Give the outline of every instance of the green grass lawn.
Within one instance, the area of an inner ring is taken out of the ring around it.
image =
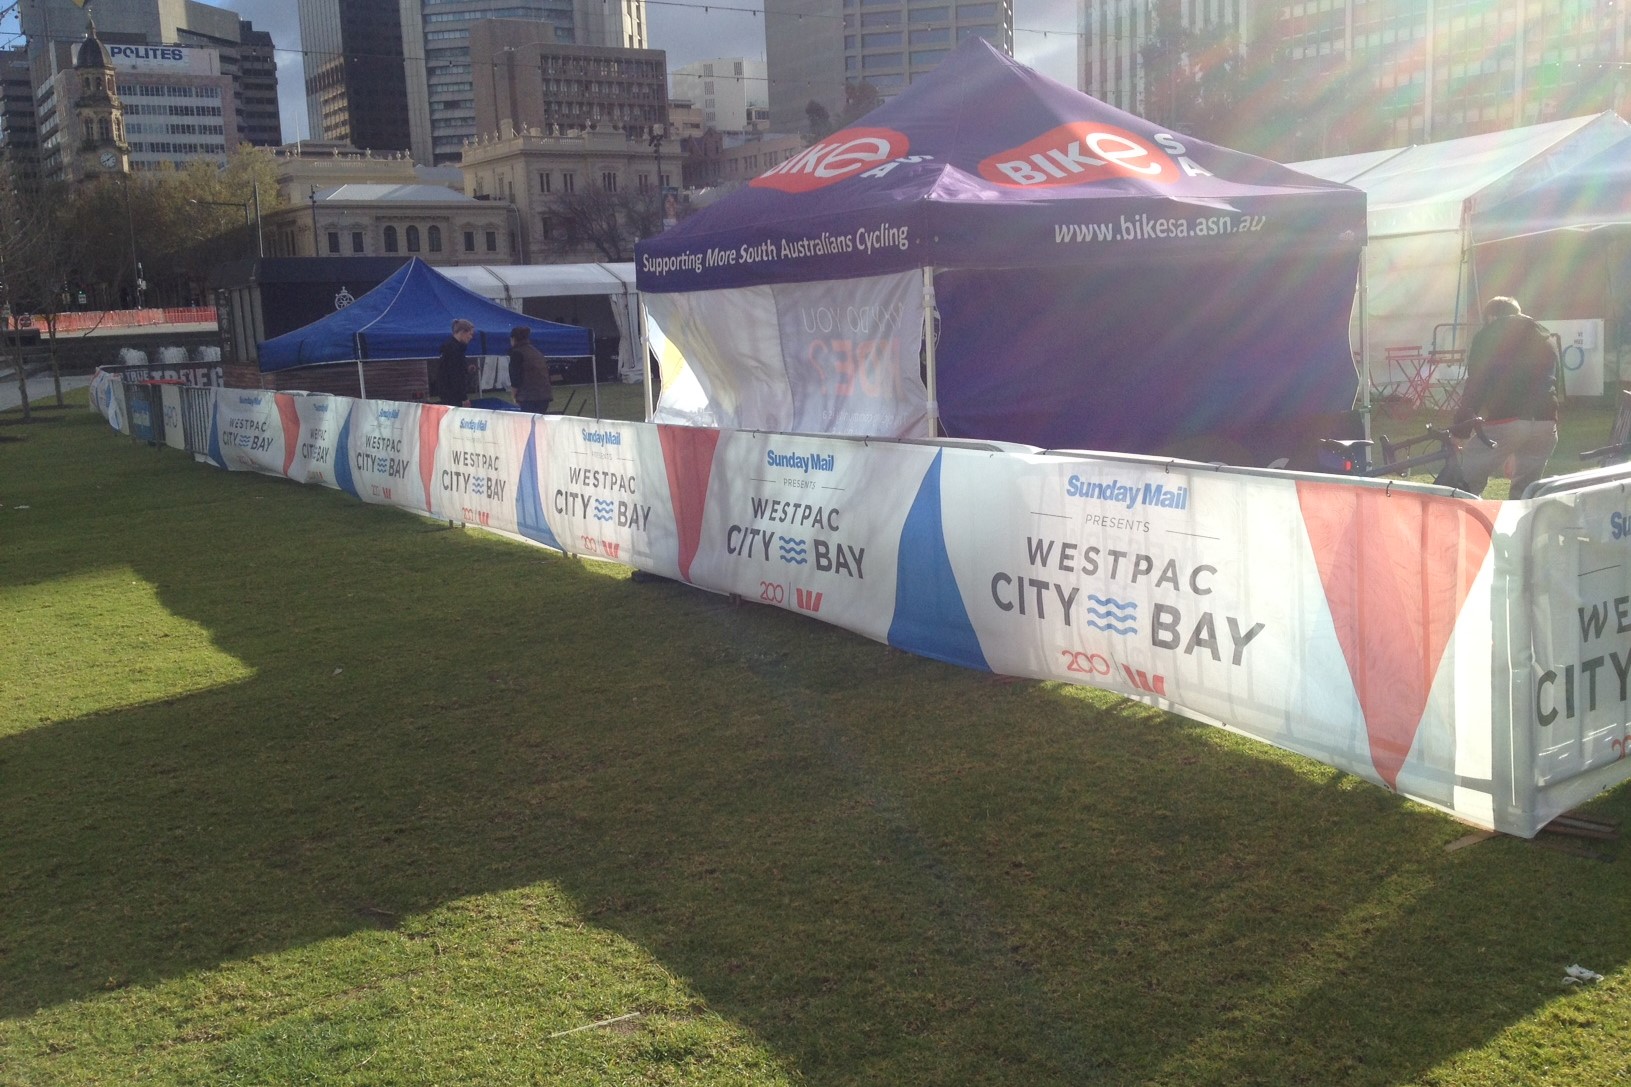
[[[357,502],[335,491],[209,468],[117,436],[87,411],[0,427],[0,1084],[866,1084],[871,1085],[1620,1084],[1631,1071],[1631,867],[1501,838],[1449,852],[1464,826],[1315,763],[1087,689],[1001,680],[908,656],[784,611],[756,607]],[[1596,800],[1593,814],[1623,820],[1631,789]],[[1572,962],[1608,975],[1595,986],[1561,985]]]

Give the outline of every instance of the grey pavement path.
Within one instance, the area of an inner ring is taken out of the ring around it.
[[[47,373],[30,377],[27,384],[30,403],[38,406],[55,403],[55,387],[51,375]],[[0,412],[20,407],[21,397],[14,371],[8,368],[0,371]],[[89,385],[90,377],[82,375],[63,375],[62,382],[64,392]]]

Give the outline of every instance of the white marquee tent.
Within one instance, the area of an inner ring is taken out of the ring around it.
[[[644,339],[633,262],[492,266],[479,265],[444,267],[437,269],[450,279],[479,294],[519,311],[524,301],[533,298],[606,295],[620,336],[618,372],[624,382],[640,381],[644,372]]]
[[[1292,163],[1293,170],[1363,189],[1368,196],[1368,243],[1354,346],[1364,353],[1373,385],[1398,378],[1387,369],[1386,354],[1389,347],[1466,347],[1465,323],[1475,319],[1480,300],[1470,261],[1472,223],[1480,210],[1516,196],[1624,138],[1631,127],[1614,113],[1607,112],[1494,133],[1410,147]]]

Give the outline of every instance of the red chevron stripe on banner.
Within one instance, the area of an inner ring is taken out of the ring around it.
[[[283,475],[287,478],[299,447],[301,430],[298,407],[294,397],[283,393],[275,394],[275,401],[283,432],[284,446]]]
[[[1365,720],[1373,766],[1392,789],[1416,738],[1434,678],[1468,593],[1490,549],[1493,519],[1501,504],[1338,484],[1298,481],[1299,503],[1308,537],[1321,577],[1335,630],[1344,653]]]
[[[435,462],[442,418],[450,408],[445,405],[423,404],[420,408],[418,465],[423,486],[426,512],[430,512],[432,508],[432,491],[431,482],[435,474]]]
[[[698,550],[715,452],[721,432],[715,429],[661,425],[657,429],[664,460],[678,539],[678,568],[682,577],[689,583],[691,566]]]

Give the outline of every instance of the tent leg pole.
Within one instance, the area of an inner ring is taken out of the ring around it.
[[[654,414],[654,399],[652,385],[651,353],[648,342],[647,315],[643,300],[637,297],[635,301],[635,315],[638,320],[639,333],[637,339],[637,344],[641,354],[641,365],[643,375],[646,421],[650,421]]]
[[[1363,439],[1372,440],[1372,384],[1369,355],[1368,314],[1368,246],[1360,252],[1358,288],[1359,324],[1359,374],[1361,386],[1361,407]]]
[[[934,335],[936,310],[933,268],[925,266],[923,270],[923,331],[928,432],[930,437],[941,437],[938,406],[935,340]]]
[[[360,357],[357,362],[359,385],[359,399],[367,399],[363,363]]]

